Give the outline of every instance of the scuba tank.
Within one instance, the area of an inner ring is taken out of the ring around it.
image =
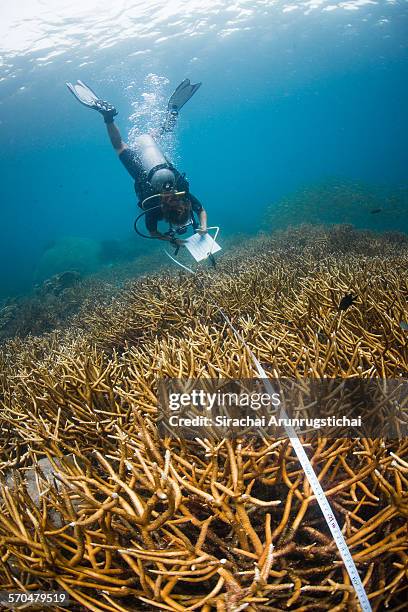
[[[176,178],[171,165],[168,161],[159,147],[151,135],[147,134],[143,134],[136,138],[134,146],[135,151],[146,180],[150,185],[153,191],[157,193],[174,189],[176,185]]]

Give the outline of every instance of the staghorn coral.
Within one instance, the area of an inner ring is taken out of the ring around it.
[[[407,249],[377,236],[361,235],[361,240],[386,254],[381,257],[354,253],[352,248],[332,254],[329,230],[298,228],[271,237],[263,235],[220,260],[217,274],[205,271],[195,278],[176,273],[143,277],[128,286],[108,304],[84,308],[68,329],[41,337],[8,341],[0,354],[0,471],[3,481],[0,515],[0,588],[14,588],[17,580],[28,588],[64,587],[83,610],[194,610],[209,611],[270,610],[357,610],[352,588],[312,493],[287,439],[244,439],[217,443],[158,438],[156,385],[161,377],[249,378],[255,375],[247,353],[225,324],[213,303],[219,302],[272,376],[395,377],[408,374],[407,338],[398,321],[407,319]],[[317,439],[306,447],[341,525],[375,610],[401,610],[406,601],[408,487],[407,441]],[[340,298],[349,291],[358,296],[357,303],[344,312],[337,311]],[[33,495],[33,478],[38,484],[38,496]],[[44,468],[45,457],[54,474]]]
[[[110,300],[117,289],[114,285],[94,279],[79,279],[77,273],[68,271],[64,273],[54,276],[35,288],[31,295],[14,299],[0,308],[0,344],[11,338],[23,338],[29,335],[39,335],[69,326],[73,317],[81,308],[85,309],[90,308],[92,303]]]

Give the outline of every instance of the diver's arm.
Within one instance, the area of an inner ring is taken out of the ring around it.
[[[109,123],[106,123],[107,130],[111,143],[113,147],[119,155],[127,148],[127,144],[122,141],[121,135],[118,128],[113,121]]]
[[[184,245],[186,241],[183,239],[176,238],[166,235],[165,235],[160,232],[156,231],[157,232],[149,232],[151,237],[157,239],[164,241],[167,241],[175,245],[180,246]]]
[[[207,233],[207,214],[200,201],[191,193],[189,193],[189,198],[191,203],[192,209],[198,216],[200,225],[196,230],[200,235]],[[188,182],[187,185],[188,188]]]
[[[207,214],[204,208],[203,207],[199,213],[199,221],[200,225],[197,229],[197,232],[201,235],[207,233]]]
[[[146,212],[145,220],[146,228],[152,238],[158,239],[164,241],[171,241],[172,239],[171,237],[160,232],[157,227],[158,219],[156,215],[157,211],[151,209]]]
[[[157,231],[151,231],[149,232],[151,237],[154,238],[161,240],[167,241],[171,240],[169,236],[166,236],[160,232],[156,230]]]

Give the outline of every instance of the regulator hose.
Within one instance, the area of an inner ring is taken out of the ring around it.
[[[151,208],[147,210],[145,210],[136,217],[134,224],[134,229],[137,234],[142,237],[148,239],[157,239],[157,237],[152,236],[145,234],[144,234],[139,230],[137,225],[140,219],[150,211],[161,207],[161,205],[157,205],[157,206]]]

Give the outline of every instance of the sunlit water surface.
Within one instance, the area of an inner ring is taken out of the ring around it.
[[[221,225],[223,232],[255,232],[261,226],[265,207],[299,190],[327,179],[353,181],[393,189],[406,185],[407,31],[407,1],[390,0],[308,1],[241,0],[233,3],[222,0],[114,0],[20,0],[0,7],[0,54],[1,202],[0,252],[2,264],[0,296],[30,290],[44,252],[66,236],[98,243],[106,239],[139,240],[131,235],[136,208],[132,182],[110,148],[101,119],[93,112],[76,103],[65,87],[65,81],[84,80],[119,109],[117,124],[130,144],[136,135],[160,124],[168,96],[185,76],[204,84],[182,112],[177,132],[163,143],[167,154],[189,178],[192,190],[207,207],[211,221]],[[358,224],[380,230],[394,227],[391,218],[358,214]],[[399,214],[398,228],[407,231],[406,216]]]

